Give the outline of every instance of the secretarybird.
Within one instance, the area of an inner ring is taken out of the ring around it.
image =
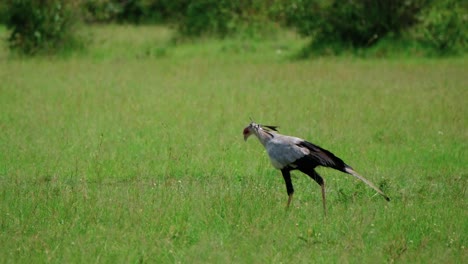
[[[381,195],[388,201],[390,201],[389,197],[385,194],[371,182],[357,173],[341,159],[335,156],[333,153],[303,139],[296,137],[279,134],[276,126],[270,126],[257,124],[252,122],[243,130],[244,140],[247,141],[248,137],[252,135],[256,136],[265,148],[272,164],[275,168],[281,170],[286,186],[288,196],[287,208],[290,205],[294,191],[291,179],[290,171],[294,170],[298,170],[308,175],[321,186],[323,207],[326,216],[326,205],[325,184],[323,178],[314,170],[318,166],[329,167],[354,176],[362,181],[371,187]]]

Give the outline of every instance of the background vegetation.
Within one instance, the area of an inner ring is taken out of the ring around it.
[[[77,38],[74,34],[74,29],[78,19],[77,15],[74,11],[78,6],[75,2],[69,1],[42,0],[40,1],[11,1],[7,7],[7,18],[6,23],[7,27],[11,29],[11,33],[8,39],[11,49],[16,50],[28,55],[32,55],[38,53],[53,53],[59,50],[71,49],[76,48]]]
[[[76,24],[80,22],[85,23],[107,23],[112,22],[142,24],[156,23],[170,25],[177,29],[179,38],[197,38],[205,36],[225,37],[240,36],[247,38],[266,38],[277,37],[281,27],[291,27],[309,39],[310,43],[304,47],[302,55],[307,56],[311,54],[338,54],[344,51],[360,51],[377,46],[384,56],[388,47],[397,46],[396,50],[405,46],[411,46],[425,55],[447,55],[467,52],[468,28],[468,17],[467,6],[464,2],[455,0],[399,0],[395,1],[377,0],[340,1],[334,0],[248,0],[236,1],[214,0],[173,1],[163,0],[102,0],[98,1],[78,0],[68,1],[46,0],[8,0],[0,6],[0,14],[4,14],[3,20],[11,31],[9,39],[10,47],[26,54],[43,53],[54,53],[61,50],[82,48],[86,41],[76,42],[83,37],[76,36]]]

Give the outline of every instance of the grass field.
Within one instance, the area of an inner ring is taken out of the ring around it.
[[[171,44],[169,30],[163,28],[114,26],[90,28],[97,40],[87,51],[64,58],[13,58],[3,45],[0,54],[0,263],[7,263],[330,263],[464,263],[468,258],[468,83],[466,58],[432,59],[395,59],[324,58],[296,61],[288,59],[305,42],[291,34],[277,40],[259,41],[232,40]],[[300,173],[293,175],[296,192],[292,208],[285,210],[287,196],[281,173],[273,169],[260,143],[253,138],[243,142],[242,129],[250,122],[249,116],[261,123],[279,125],[282,133],[303,137],[332,151],[385,191],[393,200],[387,202],[353,177],[324,168],[319,170],[326,180],[329,211],[327,217],[323,216],[319,186]]]

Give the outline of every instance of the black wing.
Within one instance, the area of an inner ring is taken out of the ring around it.
[[[337,157],[331,152],[316,145],[307,141],[303,141],[297,145],[306,148],[311,152],[307,157],[308,162],[311,162],[310,166],[311,165],[329,167],[339,170],[346,173],[345,169],[351,167],[345,164],[343,160]]]

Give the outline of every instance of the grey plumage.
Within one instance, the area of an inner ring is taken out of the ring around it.
[[[322,178],[314,169],[318,166],[330,167],[352,175],[365,183],[382,195],[387,201],[391,200],[383,192],[372,183],[365,178],[354,171],[350,166],[346,164],[339,158],[329,151],[322,148],[301,138],[279,134],[276,126],[272,126],[260,125],[252,122],[243,131],[245,141],[250,135],[255,135],[265,148],[272,164],[275,168],[281,170],[285,181],[289,197],[287,207],[290,204],[294,191],[290,177],[290,170],[299,170],[309,176],[321,186],[322,190],[322,194],[323,206],[326,214],[325,189],[325,184]]]

